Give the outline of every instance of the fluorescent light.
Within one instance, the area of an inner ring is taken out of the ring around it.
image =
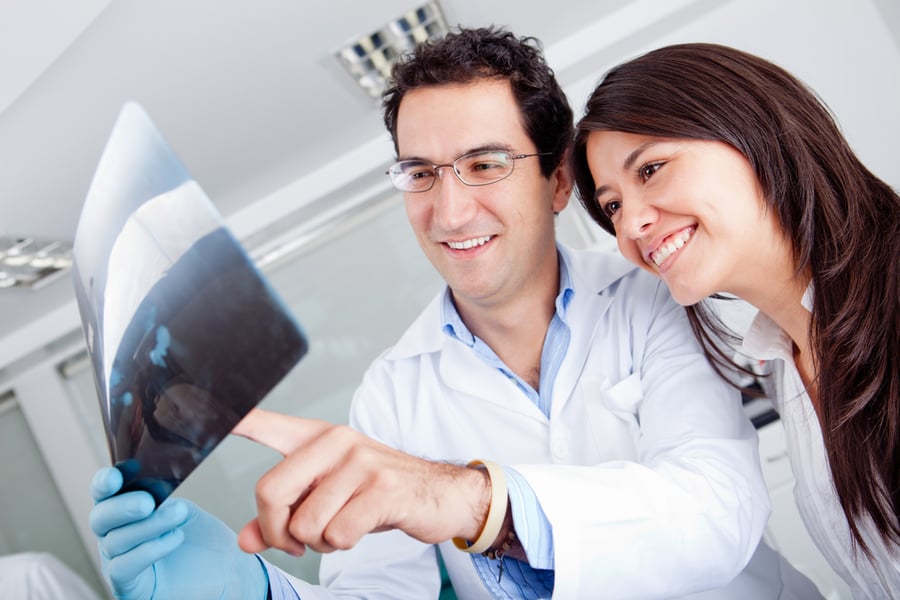
[[[403,14],[370,34],[359,37],[333,53],[343,67],[370,98],[379,99],[395,62],[402,54],[427,40],[441,38],[447,33],[448,27],[442,11],[437,1],[433,0]]]
[[[41,240],[31,237],[0,237],[0,289],[19,288],[37,289],[71,268],[72,264],[72,250],[70,244],[54,240]]]

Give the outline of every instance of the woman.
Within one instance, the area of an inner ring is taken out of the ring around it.
[[[578,195],[591,216],[614,236],[624,256],[662,278],[687,311],[709,359],[723,372],[729,359],[719,340],[732,338],[702,301],[721,292],[741,297],[760,310],[745,336],[742,353],[773,362],[781,415],[797,485],[795,497],[808,530],[834,569],[845,579],[856,597],[900,598],[900,291],[900,196],[867,170],[852,152],[827,109],[810,90],[783,69],[750,54],[713,44],[682,44],[659,49],[610,70],[592,95],[577,130],[573,161]]]

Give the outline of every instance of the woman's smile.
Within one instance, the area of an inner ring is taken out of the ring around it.
[[[651,263],[657,267],[662,267],[663,263],[675,254],[690,241],[696,229],[696,225],[692,225],[681,230],[672,235],[668,236],[655,248],[648,248],[646,255],[647,262]]]

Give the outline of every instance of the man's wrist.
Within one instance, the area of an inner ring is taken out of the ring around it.
[[[473,460],[466,467],[482,471],[487,480],[487,503],[482,493],[482,501],[476,504],[475,522],[480,524],[478,530],[471,530],[462,537],[454,537],[452,541],[457,548],[468,553],[483,553],[495,542],[502,527],[508,511],[508,498],[505,475],[499,465],[490,461]],[[484,514],[484,518],[478,518],[479,514]]]
[[[499,559],[505,557],[513,558],[517,560],[527,561],[527,556],[523,547],[516,534],[511,505],[507,503],[507,510],[500,530],[495,540],[482,554],[489,559]]]

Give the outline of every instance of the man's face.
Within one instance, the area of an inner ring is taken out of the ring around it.
[[[423,251],[451,288],[458,306],[497,306],[528,293],[529,287],[556,273],[554,214],[566,207],[571,189],[571,181],[566,170],[559,168],[548,178],[542,176],[538,157],[517,159],[512,174],[501,181],[483,186],[467,186],[457,178],[450,167],[445,167],[429,192],[404,193],[408,218]],[[506,80],[481,80],[470,84],[452,84],[421,88],[408,93],[401,102],[398,115],[397,136],[399,160],[418,159],[434,165],[451,163],[460,156],[476,150],[502,149],[514,154],[531,154],[538,151],[522,125],[521,114]]]

